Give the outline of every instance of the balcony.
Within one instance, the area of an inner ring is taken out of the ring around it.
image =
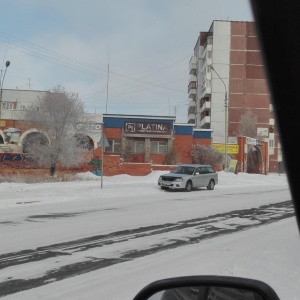
[[[190,114],[195,115],[196,109],[196,107],[194,106],[190,106],[188,109],[188,115],[192,115]]]
[[[186,123],[191,124],[195,124],[195,115],[188,115],[188,122]]]
[[[213,47],[212,44],[208,44],[206,48],[207,51],[212,51]]]
[[[189,93],[189,98],[193,100],[197,99],[196,98],[197,93],[197,89],[195,88],[191,88],[190,90],[189,88],[188,95]]]
[[[197,93],[197,85],[196,81],[190,81],[188,86],[188,90],[189,98],[193,99],[194,100],[195,100]]]
[[[197,76],[193,75],[191,75],[189,79],[189,84],[190,86],[191,82],[197,82]]]
[[[211,94],[211,87],[204,87],[200,96],[202,97],[200,98],[202,98]]]
[[[201,120],[200,124],[200,127],[206,127],[205,124],[210,124],[211,120],[210,116],[206,116]]]
[[[208,65],[212,65],[212,59],[211,58],[207,58],[206,63]]]
[[[209,109],[211,109],[211,105],[210,101],[204,101],[202,105],[201,106],[201,111],[211,110]]]
[[[207,51],[206,48],[202,47],[199,47],[199,54],[198,52],[199,56],[199,59],[206,59],[206,55]]]
[[[192,56],[189,63],[189,74],[194,75],[196,75],[197,71],[197,61],[195,56]]]

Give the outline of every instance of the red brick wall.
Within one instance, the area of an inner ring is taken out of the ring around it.
[[[209,138],[204,139],[206,138],[201,139],[197,138],[196,138],[193,139],[193,144],[200,144],[205,146],[208,147],[212,145],[212,140]]]
[[[144,163],[144,154],[129,154],[127,158],[126,159],[127,162],[136,163]]]
[[[178,156],[178,163],[191,163],[191,149],[193,142],[193,137],[190,135],[176,135],[175,139],[173,142],[173,146]]]
[[[152,165],[152,170],[155,171],[169,171],[175,168],[177,166],[173,165]]]
[[[166,159],[164,154],[150,154],[150,159],[153,164],[165,164]]]
[[[14,127],[20,129],[21,133],[20,131],[21,135],[23,133],[30,128],[31,128],[30,123],[31,122],[25,121],[9,120],[5,120],[5,125],[4,127],[0,127],[2,130],[7,127]]]
[[[122,128],[104,128],[104,132],[107,138],[114,139],[121,139],[122,137]]]
[[[106,176],[111,176],[121,174],[126,174],[134,176],[143,176],[149,174],[153,170],[164,170],[168,171],[175,167],[173,166],[165,165],[165,155],[159,154],[151,154],[150,157],[151,163],[144,163],[144,154],[135,154],[129,157],[127,162],[124,162],[118,154],[105,154],[103,164],[103,174]],[[175,135],[175,139],[172,142],[178,157],[178,164],[183,163],[192,163],[191,150],[193,144],[199,144],[207,146],[211,146],[211,139],[194,139],[192,135]],[[35,166],[30,165],[23,162],[5,162],[0,164],[0,174],[42,174],[49,175],[49,169],[39,169]],[[58,165],[57,170],[57,174],[62,173],[73,173],[84,172],[93,170],[93,166],[86,164],[93,158],[102,159],[102,148],[96,148],[86,159],[85,163],[77,168],[65,170],[61,169]],[[107,138],[122,139],[122,129],[118,128],[105,128],[105,133]],[[14,126],[24,130],[27,128],[22,122],[11,121],[6,123],[6,126]],[[239,160],[243,161],[243,149],[241,148],[240,154],[235,157]],[[262,152],[265,161],[266,159],[266,153]],[[271,165],[269,169],[273,169]]]

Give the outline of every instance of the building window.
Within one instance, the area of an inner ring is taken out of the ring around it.
[[[153,154],[167,154],[168,147],[167,145],[167,141],[150,141],[150,153]]]
[[[133,154],[140,154],[144,153],[145,143],[145,141],[143,140],[128,140],[128,144],[130,149],[130,153]]]
[[[1,105],[1,109],[5,109],[10,110],[14,109],[14,103],[10,102],[2,102]]]
[[[271,139],[269,141],[269,146],[270,148],[274,148],[274,141],[275,140]]]
[[[109,144],[109,147],[106,147],[105,151],[107,152],[116,153],[120,153],[121,151],[121,143],[119,139],[107,139]]]

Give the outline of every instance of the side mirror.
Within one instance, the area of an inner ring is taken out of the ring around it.
[[[279,298],[275,291],[267,284],[261,281],[246,278],[223,276],[188,276],[159,280],[151,283],[145,287],[135,296],[133,300],[279,300]]]

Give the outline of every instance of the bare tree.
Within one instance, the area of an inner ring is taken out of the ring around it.
[[[191,153],[193,163],[206,164],[212,165],[214,167],[223,163],[224,158],[223,154],[215,150],[213,147],[201,145],[200,144],[196,144],[192,146]]]
[[[239,128],[238,131],[238,135],[243,136],[245,136],[255,138],[257,135],[256,130],[257,120],[257,116],[254,115],[251,110],[247,109],[245,113],[242,115],[241,115]]]
[[[165,164],[170,165],[176,165],[178,162],[178,157],[176,149],[173,147],[170,149],[169,149],[166,155],[165,162]]]
[[[51,91],[40,97],[26,109],[25,115],[25,119],[31,122],[38,134],[32,136],[31,142],[27,145],[27,153],[31,159],[40,165],[49,167],[50,171],[50,175],[54,175],[57,164],[66,167],[74,167],[81,163],[88,148],[83,146],[86,144],[85,135],[78,134],[76,125],[84,119],[85,114],[84,109],[84,105],[75,93],[68,93],[62,86],[58,85]]]
[[[131,146],[129,142],[129,140],[125,139],[123,139],[121,145],[120,149],[121,153],[121,158],[125,161],[127,161],[128,158],[132,152],[132,150]]]

